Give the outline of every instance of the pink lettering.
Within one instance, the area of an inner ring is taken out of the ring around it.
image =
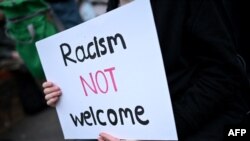
[[[113,73],[113,70],[115,70],[115,67],[111,67],[113,68],[104,69],[104,72],[109,72],[113,85],[115,91],[117,91],[117,87],[116,84]]]
[[[115,67],[111,67],[111,68],[104,69],[104,71],[98,70],[95,74],[95,79],[93,79],[92,73],[89,73],[90,81],[92,82],[88,82],[81,76],[80,75],[80,79],[84,92],[85,96],[88,96],[88,91],[91,91],[95,94],[102,93],[102,94],[106,94],[109,90],[109,83],[112,83],[113,88],[116,93],[117,91],[117,87],[115,79],[114,74]],[[111,82],[108,81],[108,78],[111,78],[109,79]],[[101,81],[101,79],[104,79],[104,81]],[[101,83],[102,82],[104,83]],[[88,90],[87,89],[88,87]]]
[[[93,78],[91,73],[89,73],[93,87],[93,88],[88,84],[82,76],[80,76],[80,78],[84,91],[86,96],[88,96],[88,95],[85,85],[86,84],[92,91],[93,92],[96,94],[98,93],[96,87],[95,82],[94,84]]]
[[[108,89],[108,82],[106,77],[104,73],[105,72],[99,71],[97,71],[95,76],[97,87],[98,85],[99,90],[103,93],[107,93]],[[105,91],[102,90],[99,85],[98,79],[98,77],[99,79],[98,74],[102,74],[103,78],[105,79],[106,89]]]

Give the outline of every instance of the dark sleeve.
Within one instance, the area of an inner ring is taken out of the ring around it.
[[[107,10],[106,11],[108,12],[118,7],[119,5],[119,0],[109,0],[107,6]]]
[[[193,84],[184,93],[180,99],[173,101],[173,106],[178,134],[182,137],[190,134],[202,129],[203,126],[216,118],[226,110],[229,102],[234,101],[235,95],[240,88],[240,85],[243,84],[244,75],[242,70],[237,62],[237,59],[231,34],[230,26],[226,22],[227,20],[224,12],[223,7],[219,1],[211,0],[203,0],[200,6],[195,13],[190,13],[196,16],[193,18],[189,29],[190,47],[192,54],[192,60],[191,67],[197,68],[193,78]]]

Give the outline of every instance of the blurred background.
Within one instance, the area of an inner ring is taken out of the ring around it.
[[[79,24],[96,17],[106,12],[108,0],[0,0],[0,141],[64,141],[62,132],[55,109],[46,106],[41,86],[41,83],[45,81],[44,74],[39,72],[42,70],[34,70],[33,62],[30,58],[30,54],[34,54],[35,43],[36,41],[64,30]],[[242,63],[246,69],[250,79],[250,65],[249,22],[250,13],[247,1],[227,0],[222,0],[225,6],[228,16],[230,19],[235,38],[237,50],[242,59]],[[130,0],[122,0],[121,2],[127,2]]]
[[[32,58],[32,54],[36,54],[32,48],[34,49],[36,41],[74,26],[98,16],[106,12],[107,4],[107,0],[11,0],[0,0],[0,141],[64,141],[63,136],[56,112],[54,108],[47,107],[41,87],[41,83],[45,80],[44,75],[38,72],[42,70],[36,70],[30,64],[35,63],[29,58]]]

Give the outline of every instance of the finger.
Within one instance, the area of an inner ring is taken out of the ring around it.
[[[42,86],[44,88],[50,87],[54,85],[52,84],[54,83],[47,81],[43,83]]]
[[[56,91],[60,91],[60,88],[57,86],[51,86],[53,87],[45,88],[44,90],[44,94],[49,94]]]
[[[51,99],[47,101],[47,105],[54,107],[55,107],[56,104],[59,98],[57,97],[53,97],[55,98],[51,98]]]
[[[114,141],[118,141],[121,140],[109,134],[103,132],[101,133],[100,134],[100,135],[103,139],[104,137],[104,140]]]
[[[100,138],[99,136],[98,141],[106,141],[101,137]]]
[[[61,91],[59,90],[60,91],[56,91],[46,95],[45,98],[47,100],[48,100],[54,97],[59,97],[61,95]]]

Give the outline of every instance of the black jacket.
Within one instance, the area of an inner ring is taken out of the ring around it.
[[[231,26],[229,23],[222,4],[219,0],[152,0],[151,3],[160,44],[167,76],[177,129],[178,136],[180,140],[200,141],[204,141],[208,140],[217,141],[223,140],[224,130],[225,126],[230,125],[236,125],[240,123],[249,109],[247,105],[246,97],[250,94],[249,89],[249,82],[241,64],[239,63],[235,49],[234,36],[233,38]],[[114,8],[117,3],[110,1],[108,9],[110,10]]]

